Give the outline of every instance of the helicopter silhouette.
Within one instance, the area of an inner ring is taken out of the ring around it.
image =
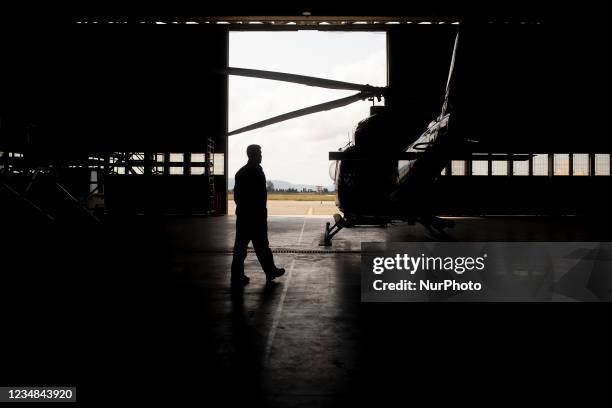
[[[434,235],[445,236],[444,229],[454,227],[454,221],[440,217],[432,211],[432,204],[429,200],[435,182],[452,160],[464,160],[477,159],[480,155],[470,153],[469,146],[476,142],[453,134],[448,130],[453,118],[449,100],[460,32],[456,32],[446,84],[439,112],[432,112],[433,119],[421,134],[408,134],[401,132],[402,112],[397,112],[390,106],[380,105],[371,107],[370,116],[358,123],[354,133],[353,142],[336,152],[329,152],[329,158],[332,162],[330,174],[335,181],[337,206],[344,215],[335,214],[333,227],[328,221],[320,245],[329,246],[333,237],[343,228],[359,225],[385,225],[393,221],[402,221],[413,225],[419,222]],[[302,116],[345,106],[358,101],[370,101],[386,99],[392,92],[391,87],[378,87],[287,73],[230,67],[225,70],[225,74],[296,83],[331,89],[356,90],[356,94],[276,116],[229,132],[228,136],[234,135]],[[528,160],[532,155],[514,155],[513,160]],[[508,155],[498,155],[495,160],[509,160]]]

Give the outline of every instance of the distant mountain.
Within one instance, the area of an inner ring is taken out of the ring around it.
[[[300,191],[304,188],[314,190],[316,190],[316,186],[307,184],[295,184],[290,182],[279,180],[270,180],[274,185],[274,189],[279,189],[286,190],[290,188],[296,189]],[[228,189],[233,190],[235,182],[234,178],[228,178]],[[321,187],[326,188],[331,192],[336,190],[334,185],[328,185]]]

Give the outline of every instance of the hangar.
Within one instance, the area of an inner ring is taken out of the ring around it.
[[[483,356],[475,360],[487,371],[505,367],[518,368],[533,344],[521,342],[518,327],[526,328],[532,337],[552,342],[570,323],[573,332],[587,331],[597,335],[595,345],[606,342],[604,333],[576,315],[550,317],[542,324],[543,311],[497,310],[497,319],[466,319],[461,310],[435,307],[435,320],[424,306],[360,304],[361,242],[414,242],[442,240],[421,224],[347,228],[336,236],[331,247],[318,246],[326,219],[315,217],[269,217],[270,248],[288,273],[274,285],[268,285],[252,253],[245,267],[252,280],[239,295],[228,288],[235,219],[228,209],[228,84],[229,33],[233,31],[374,31],[386,33],[388,89],[384,102],[402,115],[387,128],[390,139],[421,134],[438,114],[448,81],[450,56],[456,57],[448,101],[452,111],[449,133],[469,142],[470,149],[451,156],[430,189],[410,197],[428,202],[432,211],[456,223],[445,239],[453,241],[611,241],[608,217],[612,145],[607,130],[609,60],[604,26],[574,24],[536,8],[484,9],[477,13],[406,5],[328,6],[315,3],[278,6],[212,7],[190,13],[123,15],[115,13],[69,13],[51,23],[38,17],[29,24],[3,24],[3,38],[20,38],[4,45],[0,105],[0,192],[3,224],[2,319],[11,323],[4,348],[16,351],[3,362],[5,384],[76,385],[81,402],[154,401],[184,405],[190,400],[213,405],[247,403],[258,406],[343,406],[366,402],[385,405],[394,401],[403,384],[439,377],[440,370],[455,370],[444,357],[427,360],[423,352],[444,349],[453,333],[485,333],[504,350],[493,361]],[[453,339],[454,347],[474,351],[476,346],[463,335]],[[545,364],[557,364],[552,356],[544,355]],[[457,31],[461,39],[453,53]],[[390,358],[378,358],[384,349]],[[417,383],[428,390],[432,383]]]

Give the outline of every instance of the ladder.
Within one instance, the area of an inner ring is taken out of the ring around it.
[[[214,214],[217,208],[216,201],[215,187],[214,174],[214,152],[215,142],[211,137],[207,137],[206,145],[205,160],[205,175],[207,180],[208,186],[208,214]]]

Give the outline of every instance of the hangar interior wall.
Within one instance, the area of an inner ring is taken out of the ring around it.
[[[460,140],[472,140],[470,151],[484,154],[484,160],[453,160],[443,172],[431,199],[439,212],[454,215],[507,214],[586,214],[606,210],[605,200],[592,200],[593,195],[612,188],[610,173],[610,153],[612,149],[612,138],[606,136],[605,126],[601,121],[609,110],[609,100],[601,97],[610,89],[610,84],[599,82],[612,67],[604,52],[606,34],[599,28],[557,26],[549,24],[465,24],[460,27],[460,35],[450,93],[450,111],[452,115],[449,131]],[[402,112],[402,123],[395,124],[395,131],[421,133],[440,111],[457,27],[446,25],[407,25],[393,27],[388,33],[389,83],[393,89],[390,105]],[[534,155],[529,160],[505,161],[495,160],[495,154],[525,154]]]
[[[119,209],[191,212],[226,212],[227,79],[215,72],[228,64],[228,27],[216,25],[107,25],[74,25],[66,30],[30,30],[13,26],[1,29],[3,37],[20,39],[8,42],[4,50],[3,91],[0,100],[1,168],[19,173],[19,161],[67,163],[65,183],[94,188],[103,179],[108,205]],[[521,207],[520,212],[578,212],[604,203],[586,199],[582,194],[608,188],[612,138],[606,136],[609,101],[601,96],[609,94],[610,83],[601,81],[611,69],[606,53],[606,35],[600,27],[570,29],[549,24],[509,25],[463,24],[451,92],[452,132],[460,138],[476,140],[475,150],[482,153],[527,153],[538,154],[527,162],[498,163],[492,155],[485,161],[453,161],[445,171],[437,203],[448,213],[465,213],[470,208],[481,214]],[[404,112],[396,132],[421,132],[441,106],[456,26],[407,24],[388,28],[388,76],[393,91],[387,103]],[[209,185],[212,179],[216,198],[211,203]],[[88,174],[91,169],[104,169],[93,178]],[[466,201],[475,192],[481,192],[477,200]],[[450,194],[464,190],[471,194]]]
[[[94,170],[90,188],[102,182],[108,208],[148,209],[191,212],[225,212],[226,200],[225,157],[227,150],[227,79],[217,71],[226,66],[228,53],[227,29],[219,26],[83,25],[73,24],[60,30],[31,30],[12,27],[4,32],[5,38],[18,37],[20,41],[11,42],[4,53],[7,63],[3,64],[3,93],[1,97],[1,150],[10,152],[6,165],[16,171],[18,159],[62,162],[65,166]],[[209,180],[214,180],[214,202],[210,198]],[[65,179],[66,183],[77,185],[80,192],[82,183]]]

